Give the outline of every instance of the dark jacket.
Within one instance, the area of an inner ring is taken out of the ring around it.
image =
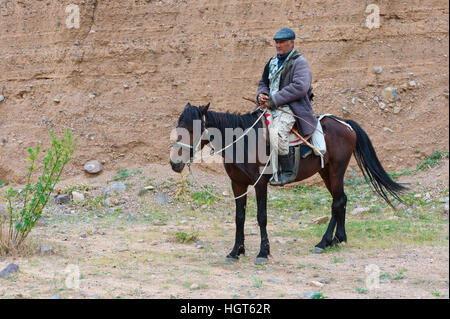
[[[269,98],[269,104],[272,108],[276,108],[288,104],[292,110],[294,114],[305,120],[296,119],[301,136],[306,136],[312,134],[317,124],[317,119],[314,115],[311,105],[309,97],[312,79],[312,76],[307,62],[305,58],[297,53],[288,63],[281,75],[280,90]],[[270,92],[268,79],[269,61],[266,66],[258,87],[257,96],[262,93],[270,96]],[[305,121],[309,123],[308,125]]]

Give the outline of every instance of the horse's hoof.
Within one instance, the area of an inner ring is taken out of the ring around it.
[[[224,263],[227,264],[232,264],[238,262],[239,258],[231,257],[226,257]]]
[[[324,249],[321,248],[316,246],[316,247],[313,248],[312,253],[315,254],[319,254],[323,253]]]
[[[267,264],[268,260],[268,258],[260,257],[256,258],[256,259],[254,263],[256,265],[263,265]]]

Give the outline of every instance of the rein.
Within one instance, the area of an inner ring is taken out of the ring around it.
[[[199,137],[193,144],[193,146],[181,142],[177,142],[173,145],[192,151],[192,156],[190,156],[189,162],[186,164],[189,170],[189,174],[193,177],[194,181],[209,194],[217,198],[225,200],[236,200],[245,196],[250,192],[251,188],[246,192],[240,196],[231,198],[219,196],[211,192],[198,181],[195,177],[191,168],[192,160],[198,150],[202,140],[205,133],[209,133],[206,127],[206,116],[202,115],[202,128],[205,127],[202,133]],[[215,152],[214,148],[208,157],[211,157],[224,151],[244,137],[261,119],[265,114],[268,110],[263,110],[262,114],[258,118],[251,127],[250,127],[237,139],[231,143],[220,150]],[[275,149],[273,149],[266,162],[264,168],[262,172],[256,181],[252,186],[253,187],[258,184],[258,183],[264,174],[270,162],[270,160]]]
[[[250,192],[251,188],[248,191],[241,195],[236,197],[231,198],[227,197],[219,196],[211,192],[195,178],[191,167],[191,163],[187,163],[188,169],[189,169],[189,173],[193,178],[196,183],[209,194],[214,197],[225,200],[236,200],[245,196]],[[271,157],[275,149],[273,149],[271,153],[268,157],[268,159],[262,172],[256,181],[252,186],[252,187],[256,186],[264,174],[270,162]]]

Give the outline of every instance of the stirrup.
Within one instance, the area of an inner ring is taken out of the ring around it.
[[[278,179],[280,180],[276,181],[270,181],[270,185],[273,186],[284,186],[293,182],[295,182],[296,178],[296,177],[293,172],[292,174],[291,172],[290,176],[285,179],[281,178],[282,174],[281,173]]]

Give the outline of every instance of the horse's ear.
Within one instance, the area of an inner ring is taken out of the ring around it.
[[[189,101],[185,107],[186,108],[191,107],[191,105]]]
[[[210,106],[210,103],[206,104],[208,105],[202,106],[200,108],[202,114],[205,115],[208,110]]]

